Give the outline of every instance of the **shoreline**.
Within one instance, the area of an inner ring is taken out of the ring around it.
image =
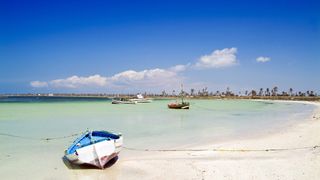
[[[217,149],[244,150],[242,151],[193,151],[171,152],[135,152],[137,158],[121,159],[121,154],[118,164],[104,172],[118,179],[162,179],[166,176],[166,179],[260,179],[318,179],[320,176],[319,166],[320,168],[320,138],[320,102],[311,102],[299,101],[295,103],[304,103],[316,105],[315,111],[306,120],[292,125],[277,132],[273,132],[266,135],[257,136],[250,138],[242,138],[225,142],[193,147],[196,149]],[[255,150],[274,149],[290,149],[281,151],[244,151],[251,149]],[[315,148],[297,149],[302,147],[313,147]],[[139,153],[145,154],[139,158]]]
[[[305,101],[320,102],[320,96],[283,96],[279,95],[275,96],[240,96],[236,95],[232,96],[221,96],[217,95],[211,96],[191,96],[189,95],[185,97],[185,99],[190,100],[225,100],[273,100],[278,101],[276,100],[285,101]],[[116,97],[131,98],[135,98],[137,94],[56,94],[52,95],[46,94],[0,94],[0,99],[9,98],[68,98],[72,99],[73,98],[96,99],[104,99],[108,100],[112,99]],[[179,96],[175,96],[169,95],[170,96],[154,95],[147,95],[144,97],[149,98],[156,100],[170,100],[180,98]]]

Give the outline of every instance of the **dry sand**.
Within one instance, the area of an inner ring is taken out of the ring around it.
[[[278,132],[262,136],[230,141],[224,143],[207,145],[207,146],[192,148],[195,149],[235,149],[242,150],[286,149],[290,150],[272,151],[201,151],[197,152],[193,151],[175,152],[134,152],[136,155],[129,158],[121,158],[112,166],[104,170],[86,169],[74,170],[70,170],[68,179],[162,179],[246,179],[297,179],[316,180],[320,179],[320,146],[320,128],[320,103],[311,103],[317,106],[316,110],[310,119],[291,126]],[[311,148],[297,149],[294,148],[309,147]],[[129,151],[124,149],[123,152]]]

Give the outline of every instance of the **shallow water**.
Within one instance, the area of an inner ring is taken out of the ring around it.
[[[262,131],[267,131],[271,128],[281,127],[283,124],[301,119],[312,111],[311,105],[306,105],[294,103],[283,103],[263,102],[243,100],[191,100],[191,110],[175,110],[169,109],[165,106],[171,101],[165,100],[158,100],[148,104],[126,105],[112,105],[109,100],[85,101],[81,101],[43,102],[44,101],[11,103],[0,103],[0,133],[6,133],[25,137],[36,138],[45,138],[67,136],[76,133],[82,132],[86,130],[103,129],[115,132],[120,132],[125,136],[126,146],[147,148],[176,146],[191,143],[195,141],[200,143],[209,140],[216,140],[248,133],[252,133]],[[70,139],[60,140],[65,142]],[[1,141],[5,137],[0,137]]]
[[[13,173],[15,168],[21,168],[17,173],[23,178],[23,172],[28,173],[35,171],[45,171],[49,169],[57,170],[66,168],[61,159],[65,150],[76,137],[48,141],[36,139],[66,136],[88,130],[106,130],[123,133],[126,147],[141,148],[149,148],[153,149],[182,147],[188,145],[197,145],[209,142],[213,143],[226,139],[230,139],[253,134],[264,133],[306,119],[315,108],[311,105],[296,103],[263,102],[244,100],[190,100],[191,106],[190,110],[174,110],[166,108],[170,100],[158,100],[147,104],[125,105],[113,105],[110,100],[94,100],[88,101],[84,100],[78,101],[59,100],[55,101],[6,101],[0,102],[0,156],[0,175]],[[3,134],[17,135],[25,138],[10,137]],[[51,177],[49,172],[46,176]]]

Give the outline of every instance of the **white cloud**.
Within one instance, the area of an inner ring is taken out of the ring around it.
[[[144,75],[146,70],[138,72],[133,70],[126,70],[128,71],[124,71],[120,73],[113,75],[111,78],[112,81],[129,81],[140,80],[144,79]]]
[[[261,56],[257,58],[256,57],[256,61],[262,63],[264,63],[269,61],[272,59],[269,57],[265,57]]]
[[[119,85],[126,86],[124,85],[139,86],[149,86],[147,87],[155,86],[159,86],[168,85],[172,84],[181,79],[177,72],[173,71],[169,69],[165,69],[155,68],[157,69],[152,69],[140,71],[129,70],[116,74],[109,78],[111,81],[113,85]]]
[[[189,63],[185,65],[176,65],[169,68],[170,71],[177,72],[181,72],[187,70],[187,69],[190,65],[190,63]]]
[[[48,83],[47,82],[37,81],[34,81],[30,82],[30,85],[33,87],[37,88],[41,88],[48,87]]]
[[[213,51],[211,54],[200,57],[198,61],[194,64],[189,63],[184,65],[182,64],[177,65],[164,69],[159,68],[142,70],[142,71],[129,70],[118,73],[111,76],[107,76],[95,75],[84,77],[76,76],[76,75],[69,77],[61,79],[57,79],[45,82],[37,81],[33,81],[29,84],[33,87],[45,87],[62,89],[91,88],[97,88],[102,87],[111,89],[118,88],[122,89],[125,88],[129,88],[142,89],[147,87],[150,88],[155,88],[160,87],[161,89],[174,87],[183,83],[184,78],[181,73],[192,67],[203,68],[219,68],[232,66],[238,63],[236,58],[237,48],[225,48],[225,49]]]
[[[139,71],[129,70],[121,72],[109,77],[105,77],[100,75],[95,75],[86,77],[72,76],[67,78],[61,79],[52,80],[48,82],[33,81],[30,83],[32,87],[40,87],[65,88],[75,88],[90,87],[92,88],[101,87],[149,87],[170,86],[180,82],[183,78],[177,73],[183,71],[183,68],[179,66],[179,68],[174,69],[168,68],[170,69],[162,69],[158,68]]]
[[[201,68],[219,68],[228,67],[238,64],[236,55],[237,51],[237,48],[226,48],[221,50],[216,50],[211,53],[212,54],[201,56],[197,63],[195,65],[196,67]]]
[[[53,80],[49,82],[49,85],[56,88],[76,88],[86,86],[93,86],[102,87],[107,85],[107,78],[99,75],[95,75],[91,76],[85,77],[72,76],[65,79],[59,79]]]

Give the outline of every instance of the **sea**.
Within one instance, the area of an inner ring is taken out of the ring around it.
[[[66,168],[63,161],[64,151],[76,138],[75,134],[80,134],[88,130],[105,130],[122,134],[124,138],[124,146],[129,148],[146,149],[180,149],[198,146],[205,144],[213,144],[240,138],[257,136],[269,133],[306,120],[311,115],[315,108],[312,104],[272,101],[234,100],[194,100],[190,100],[190,110],[184,110],[168,109],[167,104],[175,100],[155,100],[151,103],[131,104],[111,104],[111,99],[99,98],[33,97],[2,97],[0,101],[0,174],[9,177],[15,173],[16,177],[23,177],[24,173],[51,170],[46,176],[54,175],[55,170]],[[125,152],[123,158],[130,157],[130,152]]]

